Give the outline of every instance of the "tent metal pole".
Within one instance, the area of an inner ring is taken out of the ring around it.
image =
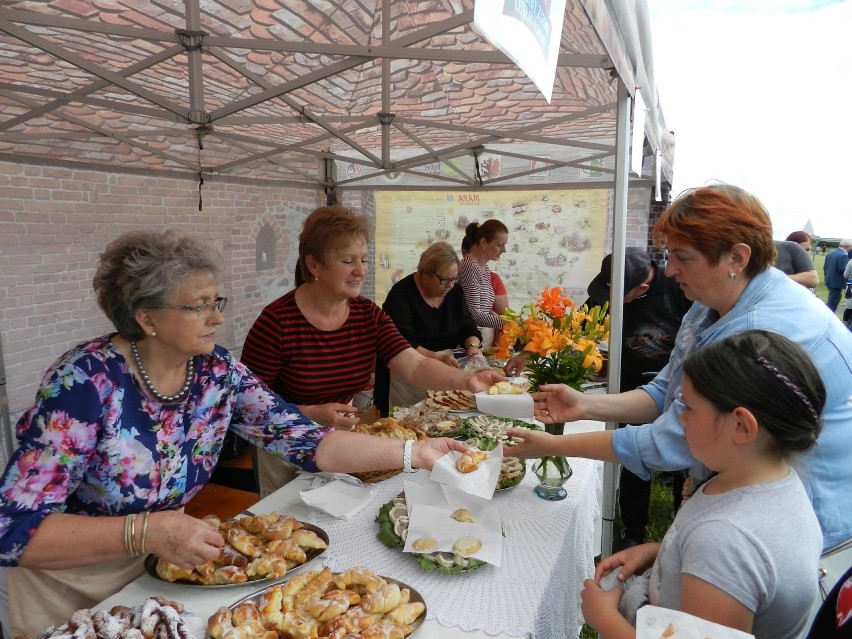
[[[7,382],[3,352],[2,339],[0,339],[0,439],[2,439],[2,450],[0,450],[0,462],[4,468],[13,453],[15,448],[15,433],[12,424],[7,393]]]
[[[614,319],[611,323],[608,356],[608,393],[616,393],[620,391],[623,304],[624,296],[624,275],[627,217],[629,158],[631,97],[623,81],[619,76],[618,83],[616,137],[616,157],[613,201],[612,258],[610,316]],[[612,554],[613,538],[613,523],[615,517],[619,464],[606,463],[604,469],[602,511],[602,557]],[[605,427],[609,431],[615,431],[618,423],[608,422]]]

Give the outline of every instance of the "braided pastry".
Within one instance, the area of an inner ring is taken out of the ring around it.
[[[361,636],[365,639],[403,639],[408,631],[406,627],[388,620],[384,619],[375,623],[362,631]]]
[[[161,597],[147,599],[142,605],[132,608],[121,606],[115,606],[109,611],[100,611],[94,612],[88,609],[81,609],[74,612],[67,623],[60,626],[52,626],[38,635],[38,639],[195,639],[185,626],[181,614],[184,610],[183,606]]]
[[[394,583],[382,585],[375,593],[368,594],[363,597],[360,603],[361,608],[369,613],[385,613],[395,608],[400,604],[401,594],[399,586]]]
[[[208,629],[213,639],[345,639],[349,638],[402,639],[413,630],[413,625],[425,612],[425,605],[420,601],[411,602],[411,591],[394,583],[389,583],[365,567],[357,567],[335,575],[327,567],[320,570],[301,573],[283,584],[275,584],[250,600],[237,605],[231,610],[223,607],[208,619]],[[356,590],[365,591],[363,595]]]
[[[378,588],[386,582],[366,568],[362,567],[354,567],[335,577],[335,584],[339,589],[352,589],[361,594],[370,593],[375,593]],[[357,586],[354,588],[350,588],[350,586]]]
[[[236,584],[255,579],[284,577],[288,570],[305,563],[327,547],[326,541],[314,531],[306,529],[303,523],[291,517],[272,512],[268,514],[241,518],[236,520],[220,521],[216,516],[206,516],[203,521],[217,527],[225,543],[216,559],[191,569],[181,568],[162,559],[157,560],[155,569],[157,576],[166,581],[180,581],[198,584]]]

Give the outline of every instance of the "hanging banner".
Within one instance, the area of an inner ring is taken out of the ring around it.
[[[447,241],[459,251],[466,226],[474,220],[481,223],[492,218],[502,221],[509,230],[507,252],[487,266],[501,277],[507,289],[510,307],[516,309],[536,299],[545,287],[560,286],[566,289],[578,305],[587,299],[586,286],[599,271],[603,253],[608,207],[608,190],[596,190],[439,192],[431,191],[379,191],[375,193],[376,217],[375,259],[376,285],[375,300],[381,306],[391,286],[405,276],[415,271],[422,251],[434,241]]]
[[[474,7],[474,28],[493,45],[508,56],[536,85],[550,104],[552,94],[567,0],[476,0]]]
[[[635,93],[633,100],[633,117],[631,145],[631,153],[630,170],[637,176],[641,177],[643,165],[643,153],[645,133],[645,124],[647,113],[641,93],[641,89],[637,87]]]

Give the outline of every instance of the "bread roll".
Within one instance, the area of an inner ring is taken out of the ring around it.
[[[436,539],[430,538],[419,538],[413,542],[412,546],[414,550],[423,552],[432,550],[436,547],[438,543]]]
[[[488,395],[509,394],[522,394],[526,392],[525,388],[507,381],[501,381],[491,386],[488,390]]]
[[[469,557],[479,552],[482,546],[482,542],[477,538],[470,536],[466,536],[457,540],[452,549],[464,557]]]
[[[457,461],[457,469],[463,473],[470,473],[478,469],[480,462],[488,458],[488,453],[483,451],[471,450],[462,454]]]
[[[464,508],[460,508],[451,514],[451,517],[456,520],[463,523],[475,523],[476,519],[475,515],[469,510]]]

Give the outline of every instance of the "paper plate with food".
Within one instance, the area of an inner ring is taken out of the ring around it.
[[[354,567],[340,573],[333,573],[326,567],[321,570],[303,572],[284,582],[254,592],[227,607],[221,608],[208,619],[208,630],[212,639],[224,639],[228,637],[254,637],[260,639],[276,639],[280,637],[321,637],[359,635],[364,639],[402,639],[415,633],[426,618],[426,605],[424,599],[416,590],[397,580],[379,575],[364,567]]]
[[[494,558],[489,554],[482,555],[484,539],[489,539],[481,530],[487,522],[499,536],[501,530],[498,511],[486,501],[433,483],[423,485],[405,481],[405,492],[383,505],[377,514],[376,521],[379,525],[378,539],[389,548],[408,549],[412,558],[425,570],[435,570],[449,574],[465,573],[482,568],[488,558]],[[419,508],[429,506],[439,508],[440,517],[430,524],[426,509],[421,514],[427,514],[426,526],[420,525],[409,535],[411,516]],[[434,527],[436,523],[456,523],[463,524],[455,535],[449,535],[446,540],[440,539],[445,531],[443,526]],[[485,552],[493,553],[493,538]],[[481,514],[490,507],[494,514]],[[410,499],[413,506],[410,512],[408,505]]]
[[[327,533],[319,527],[300,521],[288,516],[273,512],[267,514],[223,521],[214,516],[204,517],[205,521],[217,527],[225,542],[218,558],[190,569],[182,568],[150,554],[145,561],[145,568],[149,574],[164,581],[207,587],[228,587],[240,585],[253,581],[282,579],[291,570],[305,564],[322,555],[328,546],[329,540]]]

